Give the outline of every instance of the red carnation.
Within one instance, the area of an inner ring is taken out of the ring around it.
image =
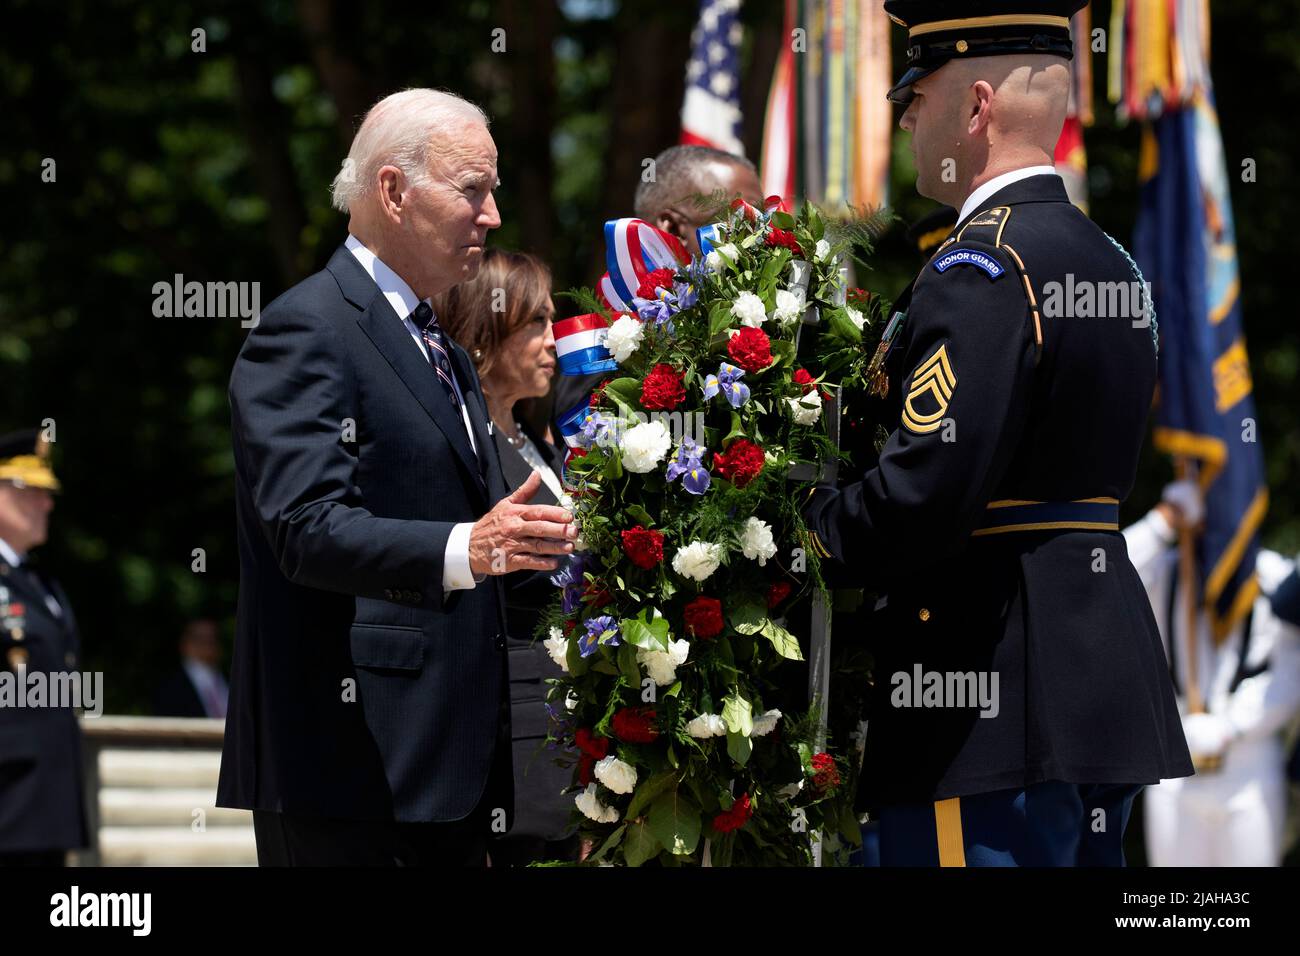
[[[577,779],[578,785],[584,788],[592,782],[594,778],[594,768],[596,761],[593,757],[583,754],[579,759],[577,771]]]
[[[774,609],[788,598],[793,589],[790,583],[782,579],[771,584],[768,589],[766,602],[769,610]]]
[[[643,569],[653,568],[663,560],[663,545],[664,535],[660,532],[639,526],[621,532],[623,548],[629,559],[636,566]]]
[[[608,753],[610,743],[609,738],[596,735],[592,730],[585,728],[578,728],[575,733],[575,745],[583,754],[596,760],[603,759]]]
[[[712,822],[713,828],[720,833],[727,833],[741,828],[752,816],[753,812],[748,792],[735,800],[731,808],[715,816]]]
[[[567,637],[576,625],[576,620],[571,619],[564,621],[563,626],[564,633]]]
[[[796,370],[793,374],[793,382],[801,386],[804,395],[816,390],[816,382],[814,377],[806,370],[801,368]],[[831,397],[829,393],[823,390],[821,394],[823,401],[829,401]]]
[[[645,299],[657,299],[657,289],[673,287],[674,273],[671,268],[661,268],[648,273],[641,282],[636,293],[637,297]]]
[[[653,727],[656,714],[655,709],[639,708],[622,708],[613,715],[611,725],[615,737],[626,743],[650,743],[656,740],[660,733]]]
[[[812,755],[811,764],[813,771],[813,785],[819,791],[825,792],[839,786],[840,782],[839,772],[833,757],[825,752]]]
[[[660,363],[655,366],[642,382],[641,403],[648,410],[672,410],[686,398],[682,380],[682,374],[678,372],[669,364]]]
[[[737,365],[748,372],[759,372],[773,363],[769,336],[761,329],[747,326],[740,329],[728,342],[728,353]]]
[[[798,256],[803,256],[803,251],[792,231],[773,228],[767,234],[765,238],[766,245],[773,247],[785,247]]]
[[[847,290],[846,295],[847,304],[854,306],[864,305],[868,303],[872,294],[864,289],[856,287]]]
[[[688,631],[698,638],[711,639],[720,634],[723,628],[722,606],[720,600],[707,596],[699,596],[685,606],[683,614]]]
[[[745,438],[738,438],[730,444],[724,452],[717,452],[714,456],[714,468],[718,475],[740,488],[750,483],[761,472],[765,462],[763,448]]]

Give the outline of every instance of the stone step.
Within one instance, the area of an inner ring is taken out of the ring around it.
[[[249,811],[214,807],[215,788],[105,788],[100,790],[99,801],[101,824],[107,826],[168,826],[191,828],[197,818],[206,826],[251,826],[251,815]],[[201,817],[196,817],[195,810],[203,810]]]
[[[257,862],[255,841],[251,823],[247,828],[230,826],[210,827],[204,832],[195,833],[186,827],[102,826],[99,831],[101,866],[254,866]]]
[[[219,773],[221,755],[219,750],[188,749],[182,750],[108,748],[101,751],[99,757],[100,787],[105,788],[133,787],[158,788],[207,788],[214,794]]]

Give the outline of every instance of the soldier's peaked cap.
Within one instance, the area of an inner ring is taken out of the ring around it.
[[[927,0],[886,0],[883,7],[892,20],[908,29],[907,70],[887,94],[890,101],[905,105],[911,101],[913,83],[956,58],[1033,53],[1051,54],[1071,59],[1073,55],[1069,17],[1087,5],[1087,0]]]

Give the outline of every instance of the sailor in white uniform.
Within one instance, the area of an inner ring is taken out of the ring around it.
[[[1189,714],[1187,700],[1188,679],[1185,605],[1179,587],[1178,528],[1195,526],[1203,517],[1203,504],[1195,482],[1177,482],[1166,488],[1161,504],[1124,531],[1130,558],[1146,587],[1171,666],[1188,746],[1198,770],[1195,776],[1164,781],[1145,790],[1144,818],[1149,863],[1154,866],[1278,866],[1282,857],[1287,797],[1283,733],[1300,710],[1300,629],[1276,616],[1269,600],[1275,589],[1294,570],[1294,562],[1261,547],[1255,561],[1260,590],[1250,612],[1218,643],[1214,642],[1206,614],[1199,614],[1195,639],[1196,673],[1206,712]]]

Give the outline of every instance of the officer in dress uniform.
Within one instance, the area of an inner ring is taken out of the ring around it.
[[[805,510],[812,545],[832,581],[850,578],[884,593],[868,623],[876,663],[860,797],[880,821],[882,865],[1123,865],[1122,839],[1132,801],[1141,786],[1193,772],[1156,624],[1118,528],[1118,505],[1131,490],[1156,378],[1155,327],[1150,315],[1073,318],[1067,308],[1043,306],[1070,274],[1075,288],[1139,281],[1132,260],[1069,201],[1051,160],[1067,108],[1071,47],[1068,19],[1084,2],[954,2],[887,0],[884,10],[909,31],[908,69],[889,97],[908,106],[900,124],[912,134],[920,193],[959,209],[958,223],[899,301],[873,365],[873,387],[893,428],[877,462],[854,485],[814,489]]]
[[[1273,600],[1284,580],[1295,571],[1295,564],[1276,552],[1260,548],[1255,563],[1260,592],[1246,617],[1216,642],[1205,614],[1200,612],[1194,642],[1197,681],[1204,695],[1205,711],[1189,714],[1185,696],[1189,676],[1184,593],[1179,587],[1178,529],[1197,526],[1205,510],[1196,482],[1184,481],[1166,487],[1161,504],[1124,531],[1129,555],[1147,590],[1164,641],[1183,718],[1184,731],[1198,773],[1193,777],[1168,780],[1144,793],[1144,822],[1149,861],[1154,866],[1278,866],[1282,860],[1287,800],[1282,733],[1300,709],[1300,629],[1274,613]]]
[[[57,583],[29,563],[28,552],[46,541],[48,516],[59,484],[50,467],[48,443],[34,430],[0,436],[0,681],[16,696],[18,684],[30,673],[54,674],[79,669],[79,636],[69,603]],[[0,865],[62,865],[67,850],[87,846],[84,805],[80,732],[75,711],[69,707],[18,707],[14,698],[0,690]]]

